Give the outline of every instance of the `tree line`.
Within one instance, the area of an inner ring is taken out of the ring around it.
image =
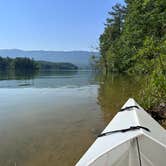
[[[110,15],[106,20],[104,31],[100,36],[99,41],[99,47],[101,55],[100,59],[97,63],[97,67],[101,69],[106,75],[110,72],[124,73],[135,74],[143,74],[147,76],[146,84],[141,92],[142,93],[141,97],[144,102],[146,108],[150,108],[155,106],[161,103],[166,103],[166,4],[165,0],[126,0],[124,6],[120,4],[116,4],[108,14]]]
[[[30,58],[24,57],[19,57],[12,59],[14,58],[5,57],[7,58],[1,57],[0,58],[0,70],[1,72],[6,71],[16,71],[20,73],[21,72],[33,72],[41,70],[76,70],[79,68],[73,64],[69,63],[62,63],[42,61],[36,61]]]
[[[15,71],[30,71],[28,72],[38,70],[39,68],[38,64],[32,59],[28,58],[24,57],[26,58],[19,58],[21,57],[15,58],[13,59],[8,57],[4,58],[5,57],[0,57],[0,71],[14,70]]]
[[[46,70],[44,71],[49,70],[76,70],[79,68],[77,66],[71,63],[63,62],[55,62],[41,61],[37,61],[37,62],[39,66],[40,70]]]

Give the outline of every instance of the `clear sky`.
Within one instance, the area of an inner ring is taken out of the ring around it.
[[[123,0],[0,0],[0,48],[4,48],[8,49],[15,48],[29,50],[58,50],[62,51],[69,50],[88,50],[92,51],[92,47],[96,47],[98,42],[99,35],[103,32],[104,24],[108,12],[115,3],[123,3]]]

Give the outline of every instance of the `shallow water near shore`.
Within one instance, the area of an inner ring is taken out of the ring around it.
[[[77,71],[55,72],[43,72],[36,75],[23,76],[19,77],[11,75],[7,77],[0,77],[0,142],[1,146],[0,151],[0,165],[7,166],[17,165],[18,166],[56,166],[71,166],[75,164],[96,138],[96,137],[105,127],[128,98],[138,96],[141,80],[137,78],[131,78],[127,76],[113,75],[106,78],[90,71]]]

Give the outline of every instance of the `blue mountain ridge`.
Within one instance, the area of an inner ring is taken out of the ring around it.
[[[80,67],[86,68],[90,66],[90,60],[92,55],[99,57],[99,52],[80,51],[52,51],[36,50],[28,51],[17,49],[0,49],[0,56],[3,57],[9,57],[13,58],[18,57],[27,57],[35,59],[33,60],[38,60],[54,62],[66,62],[71,63]]]

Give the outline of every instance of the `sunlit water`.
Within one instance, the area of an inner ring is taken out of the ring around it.
[[[103,130],[106,125],[113,117],[125,101],[130,97],[135,97],[139,93],[140,81],[139,79],[131,78],[124,76],[117,76],[101,77],[89,71],[71,71],[69,72],[44,72],[33,75],[23,75],[19,76],[11,75],[1,75],[0,80],[0,166],[70,166],[74,165],[93,142],[98,134]]]

